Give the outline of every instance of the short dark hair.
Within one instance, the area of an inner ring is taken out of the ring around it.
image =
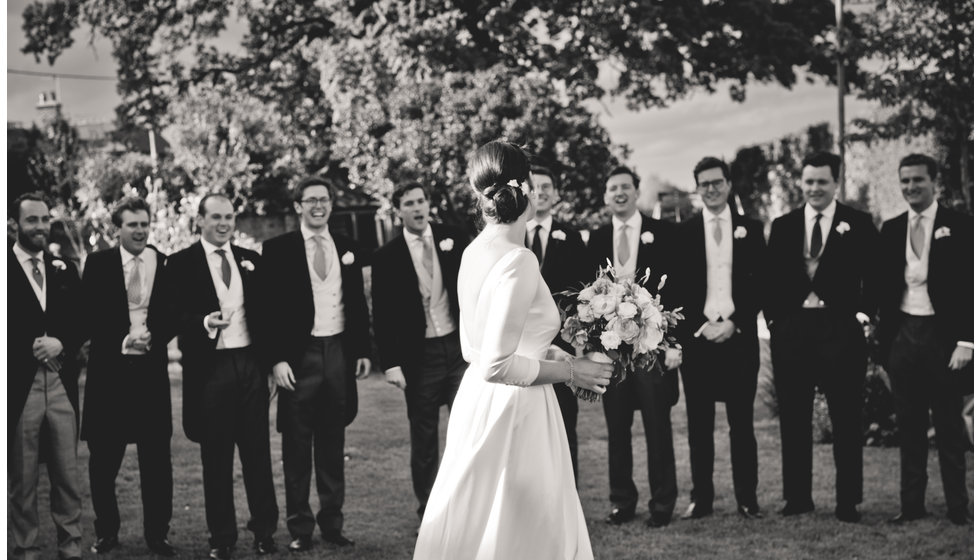
[[[469,181],[479,198],[481,209],[484,215],[500,223],[513,223],[524,213],[529,204],[529,198],[521,189],[512,187],[509,183],[513,181],[520,183],[527,181],[530,172],[529,155],[525,149],[516,144],[501,140],[495,140],[483,145],[469,158],[467,170]]]
[[[935,180],[938,173],[938,166],[936,160],[928,155],[917,153],[913,153],[903,157],[899,164],[899,170],[903,167],[923,165],[927,167],[926,168],[931,180]]]
[[[621,174],[626,174],[630,176],[633,182],[634,188],[638,189],[640,180],[637,174],[631,169],[625,166],[620,165],[615,167],[607,174],[605,179],[604,184],[608,182],[613,176]]]
[[[300,203],[304,196],[305,189],[314,186],[323,186],[327,188],[332,202],[336,202],[339,194],[338,189],[334,186],[333,182],[321,176],[308,176],[301,179],[297,184],[294,190],[293,197],[295,202]]]
[[[548,167],[540,165],[532,165],[530,172],[531,175],[535,174],[548,176],[551,180],[552,184],[557,191],[559,187],[559,182],[556,174]]]
[[[693,173],[695,180],[695,185],[698,185],[698,175],[704,171],[715,168],[721,168],[723,176],[726,181],[730,181],[730,171],[728,165],[722,160],[715,157],[709,156],[701,159],[694,168]]]
[[[801,170],[807,166],[817,168],[827,166],[829,167],[834,181],[839,180],[841,161],[840,155],[825,151],[820,151],[809,155],[804,159],[800,168]]]
[[[149,217],[151,214],[149,205],[143,198],[132,196],[124,198],[117,202],[112,211],[111,218],[112,223],[117,227],[121,227],[122,223],[122,212],[127,211],[134,212],[145,211]]]
[[[206,205],[207,201],[213,198],[222,198],[233,204],[231,198],[225,194],[220,192],[209,192],[200,200],[198,208],[198,215],[204,217],[206,212]]]
[[[408,182],[397,187],[391,194],[391,202],[395,208],[400,208],[401,200],[406,193],[415,189],[421,189],[426,200],[430,200],[430,195],[428,191],[421,183],[415,182]]]
[[[50,211],[52,205],[48,198],[40,191],[29,192],[24,193],[17,197],[12,205],[8,209],[8,216],[19,222],[21,206],[24,201],[34,201],[44,203]]]

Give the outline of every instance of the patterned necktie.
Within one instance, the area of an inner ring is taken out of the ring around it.
[[[424,236],[420,238],[422,245],[422,263],[427,275],[431,280],[434,274],[434,265],[433,260],[431,239]]]
[[[140,257],[137,256],[132,260],[133,264],[127,285],[128,300],[131,304],[136,305],[141,304],[143,297],[142,290],[141,267],[142,262]]]
[[[714,217],[712,221],[714,222],[713,236],[715,241],[717,245],[720,245],[722,241],[722,236],[721,219],[718,217]]]
[[[617,250],[617,259],[620,265],[623,266],[627,263],[630,257],[630,252],[629,241],[627,233],[629,226],[624,224],[621,228],[619,238]]]
[[[922,215],[920,214],[913,219],[913,225],[910,234],[910,242],[913,252],[917,258],[921,258],[924,248],[924,231],[922,221]]]
[[[815,222],[813,227],[810,244],[810,258],[816,258],[819,256],[822,249],[823,237],[822,233],[821,222],[822,214],[816,213]]]
[[[324,238],[320,235],[315,235],[314,239],[316,247],[315,248],[313,264],[315,272],[321,281],[326,279],[327,275],[327,271],[326,252],[324,246]]]
[[[37,258],[32,258],[30,259],[32,266],[32,275],[35,282],[39,288],[43,289],[44,283],[44,277],[39,267],[41,261]]]
[[[534,228],[532,241],[531,246],[532,251],[537,258],[539,265],[543,260],[543,248],[540,236],[540,233],[542,229],[542,225],[538,225]]]
[[[221,257],[221,272],[222,280],[226,287],[230,288],[231,278],[231,265],[227,258],[226,251],[223,249],[218,249],[214,252]]]

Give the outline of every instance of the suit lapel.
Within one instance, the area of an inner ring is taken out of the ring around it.
[[[406,238],[404,233],[395,240],[394,251],[397,259],[396,268],[402,270],[406,278],[410,277],[415,279],[414,285],[417,290],[418,280],[418,275],[413,262]],[[439,264],[442,264],[441,259]],[[435,236],[435,232],[432,234]]]
[[[110,293],[116,294],[115,301],[115,309],[117,314],[120,318],[120,323],[130,325],[129,312],[127,280],[122,263],[121,253],[124,249],[121,246],[116,248],[114,256],[110,260],[109,266],[107,270],[109,277],[107,280],[113,287]],[[155,279],[154,287],[158,284]],[[157,273],[160,268],[158,263]]]
[[[20,271],[14,276],[20,280],[14,280],[15,283],[19,283],[24,297],[29,297],[36,309],[37,315],[43,315],[44,311],[41,307],[40,303],[37,298],[31,283],[33,280],[28,277],[26,272],[21,264],[18,260],[16,255],[11,248],[8,251],[8,271],[15,268]],[[46,263],[46,270],[49,270],[49,268]]]
[[[696,268],[695,278],[699,279],[699,286],[707,283],[707,253],[705,245],[706,235],[703,214],[699,213],[696,217],[697,222],[694,224],[692,240],[693,246],[689,248]],[[699,299],[703,302],[706,291],[700,294]]]
[[[943,260],[942,250],[943,246],[938,244],[939,254],[937,258],[937,240],[935,236],[936,231],[942,227],[949,227],[949,221],[950,211],[940,205],[937,209],[937,211],[932,230],[929,234],[932,238],[930,246],[927,267],[927,278],[936,278],[936,268],[939,262]],[[906,221],[905,230],[907,231],[908,226]],[[906,220],[908,215],[906,213]]]
[[[200,278],[199,282],[205,286],[203,294],[208,299],[207,303],[211,309],[218,309],[220,306],[218,297],[207,259],[207,255],[202,242],[197,242],[192,250],[195,252],[194,259],[196,262],[197,274]]]

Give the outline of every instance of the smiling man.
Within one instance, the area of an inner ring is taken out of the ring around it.
[[[812,416],[815,391],[818,386],[826,396],[833,430],[834,459],[836,468],[836,517],[843,522],[856,522],[861,519],[856,507],[862,500],[862,408],[867,352],[863,328],[877,312],[875,262],[879,238],[870,215],[835,201],[842,159],[833,153],[821,152],[808,156],[803,162],[801,185],[806,205],[773,221],[767,253],[768,283],[765,313],[770,325],[773,373],[778,402],[782,448],[784,497],[786,504],[780,513],[785,516],[812,512],[815,507],[812,497]]]
[[[170,444],[172,429],[167,343],[173,336],[163,277],[166,256],[147,244],[150,227],[150,208],[144,199],[132,197],[121,200],[113,209],[112,222],[118,231],[119,247],[93,253],[87,257],[83,279],[86,337],[91,339],[87,371],[81,439],[86,440],[90,451],[89,474],[95,518],[96,543],[91,547],[93,553],[104,554],[119,546],[120,515],[116,498],[115,481],[128,444],[135,443],[138,452],[145,541],[152,552],[164,556],[173,556],[177,553],[167,539],[172,511],[173,486]]]
[[[467,364],[462,357],[458,330],[459,312],[457,293],[457,278],[462,253],[468,241],[459,230],[440,224],[430,224],[429,194],[420,183],[408,183],[395,189],[390,200],[403,224],[403,235],[396,237],[377,250],[372,261],[372,295],[375,338],[387,381],[405,392],[410,428],[412,482],[419,504],[417,512],[421,520],[439,465],[439,418],[441,405],[451,407]]]

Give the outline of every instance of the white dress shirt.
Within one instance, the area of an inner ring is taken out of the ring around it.
[[[635,278],[636,272],[638,253],[638,249],[640,241],[642,225],[642,219],[641,214],[637,211],[628,219],[624,222],[614,215],[611,220],[613,229],[612,242],[612,260],[614,265],[617,278]],[[617,257],[618,243],[620,242],[621,230],[624,225],[628,226],[627,233],[627,237],[630,251],[629,258],[625,264],[620,264]]]
[[[705,248],[707,271],[707,287],[704,308],[704,315],[710,321],[714,321],[728,319],[735,311],[732,293],[733,234],[731,212],[727,204],[718,216],[707,210],[702,212],[705,230]],[[722,235],[720,244],[716,242],[714,238],[715,218],[719,221]]]
[[[413,233],[406,228],[404,234],[418,279],[420,293],[423,299],[423,306],[426,313],[426,329],[425,338],[434,338],[448,335],[457,329],[456,323],[451,314],[449,298],[445,287],[436,245],[430,225],[427,225],[426,229],[421,236]],[[423,253],[424,249],[423,238],[428,238],[432,253],[433,274],[431,279],[425,279],[426,273],[423,261]]]
[[[823,250],[826,246],[836,210],[836,200],[832,200],[824,210],[820,211],[821,217],[820,221],[822,237],[821,253],[817,257],[822,256]],[[807,203],[804,207],[805,239],[804,247],[805,255],[809,257],[810,251],[810,243],[817,213],[819,213],[811,206]]]
[[[246,314],[244,304],[244,293],[242,279],[229,241],[220,247],[211,244],[202,237],[201,242],[204,249],[208,266],[217,295],[223,319],[231,321],[229,325],[223,329],[212,329],[207,327],[207,316],[204,320],[209,337],[213,338],[217,337],[217,349],[230,349],[247,347],[251,343],[246,321]],[[230,265],[231,275],[231,281],[229,286],[225,286],[221,271],[222,256],[215,252],[219,249],[223,249]]]
[[[119,246],[122,265],[124,284],[127,290],[127,298],[130,322],[129,333],[123,340],[121,350],[123,354],[145,355],[144,351],[133,348],[127,348],[128,340],[139,336],[147,331],[147,321],[149,301],[153,286],[157,264],[156,254],[151,250],[143,250],[140,254],[140,276],[141,284],[140,288],[141,298],[139,303],[130,302],[128,296],[129,280],[134,269],[137,265],[136,256]]]
[[[549,215],[539,222],[535,217],[527,222],[527,236],[529,243],[529,247],[533,246],[533,236],[535,232],[535,228],[540,224],[541,228],[538,234],[541,243],[542,253],[541,255],[542,263],[547,251],[548,242],[550,238],[550,234],[553,224],[553,217]]]
[[[317,337],[333,336],[342,333],[345,328],[341,263],[334,241],[326,227],[320,232],[315,232],[301,224],[300,229],[304,242],[313,295],[314,319],[311,335]],[[313,238],[318,235],[323,237],[323,247],[326,254],[327,270],[326,278],[321,280],[314,268],[314,261],[317,245],[317,241]]]
[[[934,200],[931,205],[921,213],[915,213],[910,207],[906,236],[905,250],[906,262],[905,273],[906,287],[900,308],[904,312],[910,315],[921,316],[931,316],[935,314],[928,292],[928,265],[934,224],[939,204]],[[911,242],[911,233],[916,217],[921,217],[921,226],[923,233],[923,243],[921,254],[917,257],[912,249]]]
[[[13,245],[13,250],[17,258],[20,263],[29,283],[33,290],[41,307],[42,311],[46,311],[46,293],[48,282],[45,267],[44,256],[43,251],[33,254],[27,252],[18,242]],[[31,258],[35,258],[39,260],[38,267],[41,273],[43,280],[43,286],[38,286],[34,279]]]

